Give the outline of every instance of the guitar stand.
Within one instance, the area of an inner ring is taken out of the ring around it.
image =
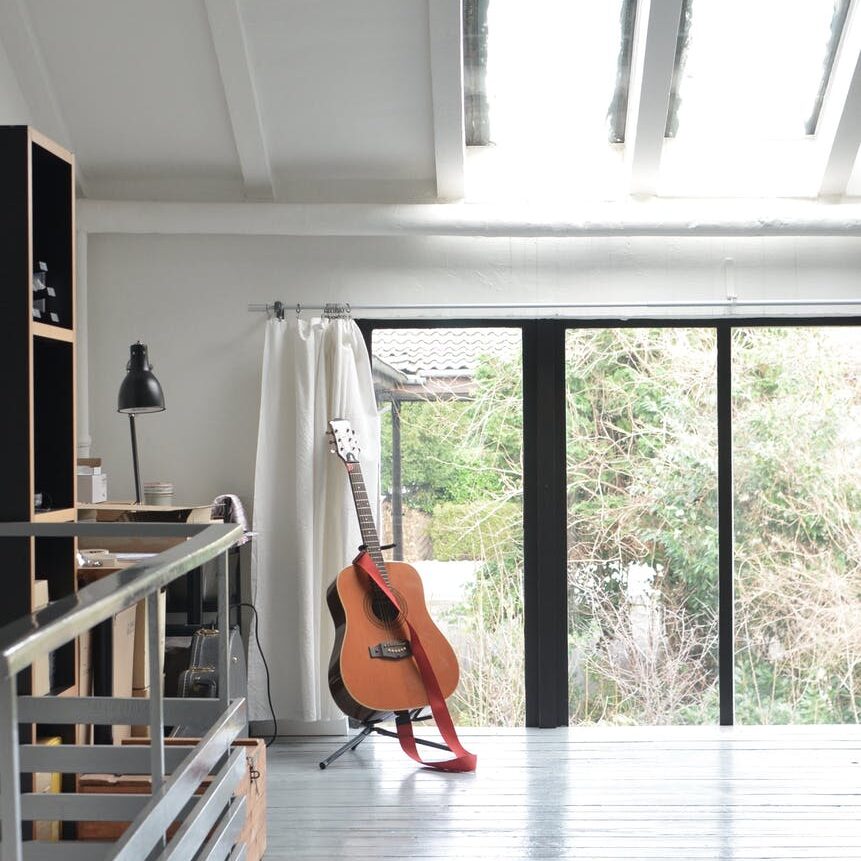
[[[362,730],[324,760],[319,762],[320,769],[325,769],[332,763],[349,750],[354,751],[373,732],[387,737],[398,738],[397,733],[380,727],[378,723],[388,718],[383,718],[378,720],[361,722]],[[405,719],[415,722],[432,719],[430,714],[420,715],[421,710],[417,710],[412,715],[408,712],[395,712],[397,722]],[[447,745],[432,741],[415,738],[415,743],[451,752]]]

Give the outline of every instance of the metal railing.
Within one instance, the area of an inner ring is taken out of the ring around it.
[[[0,629],[0,861],[111,859],[119,861],[225,859],[236,861],[245,857],[245,847],[235,843],[244,821],[245,799],[232,797],[247,768],[243,751],[230,746],[246,726],[246,700],[229,698],[229,666],[227,550],[243,534],[240,526],[228,524],[103,523],[0,523],[0,539],[95,537],[104,538],[178,537],[188,539],[161,553],[101,579]],[[17,674],[42,657],[144,599],[147,607],[148,664],[151,681],[150,698],[67,696],[22,696],[17,694]],[[217,699],[164,698],[161,684],[159,591],[170,583],[210,559],[217,559],[219,651]],[[19,743],[19,724],[149,724],[150,746],[77,745],[50,746]],[[150,774],[151,795],[21,792],[21,772]],[[116,842],[40,841],[22,840],[22,820],[99,821],[132,822]],[[211,727],[194,747],[164,747],[164,727],[192,721]],[[180,818],[180,828],[167,839],[168,828]],[[195,795],[207,775],[210,779],[203,795]]]

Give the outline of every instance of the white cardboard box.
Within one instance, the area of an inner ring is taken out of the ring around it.
[[[103,473],[97,473],[99,474],[77,475],[77,492],[78,502],[83,503],[95,503],[102,502],[107,500],[107,476]]]

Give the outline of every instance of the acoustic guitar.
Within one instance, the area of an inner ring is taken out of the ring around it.
[[[428,699],[419,669],[412,655],[406,619],[416,631],[437,677],[443,696],[448,697],[456,688],[459,676],[458,663],[452,647],[430,618],[420,577],[413,567],[404,562],[384,562],[358,458],[359,449],[349,421],[337,419],[329,422],[330,449],[346,466],[360,527],[363,545],[387,586],[397,598],[400,613],[378,585],[354,565],[343,569],[327,590],[327,601],[337,631],[328,674],[329,686],[335,702],[346,715],[362,722],[378,720],[394,712],[415,710],[428,705]]]

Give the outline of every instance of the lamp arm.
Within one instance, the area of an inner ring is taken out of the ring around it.
[[[138,451],[136,435],[135,414],[129,412],[131,441],[133,464],[135,488],[136,499],[136,503],[140,504],[142,500],[140,476],[139,466]]]

